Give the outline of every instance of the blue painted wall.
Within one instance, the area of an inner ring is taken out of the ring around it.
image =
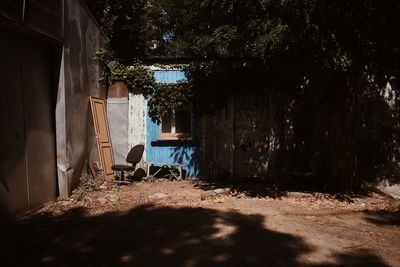
[[[146,155],[147,161],[178,163],[187,165],[185,168],[187,178],[194,178],[199,176],[199,152],[200,130],[200,121],[198,117],[192,114],[192,136],[191,140],[161,140],[159,139],[161,131],[160,125],[152,121],[147,110],[147,134]],[[155,81],[161,83],[175,83],[186,79],[184,71],[178,70],[156,70],[154,73]]]
[[[183,81],[187,79],[185,74],[184,71],[178,70],[158,70],[154,71],[154,77],[157,83],[176,83],[179,81]]]

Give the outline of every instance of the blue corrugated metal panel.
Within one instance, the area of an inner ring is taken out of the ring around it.
[[[147,161],[160,162],[180,163],[186,165],[185,169],[187,177],[197,177],[199,173],[199,150],[200,126],[200,120],[194,115],[192,119],[192,125],[193,133],[192,140],[178,141],[180,140],[160,140],[160,125],[152,121],[149,115],[147,115],[147,132],[146,155]],[[179,70],[154,70],[154,76],[157,82],[162,83],[174,83],[186,79],[184,72]]]
[[[184,72],[185,71],[177,70],[155,70],[154,73],[155,80],[160,83],[177,83],[175,82],[186,80],[186,76]]]

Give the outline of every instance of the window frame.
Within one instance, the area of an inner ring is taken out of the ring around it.
[[[165,133],[162,132],[162,127],[163,119],[161,119],[160,126],[159,125],[160,133],[160,139],[165,140],[189,140],[192,138],[193,134],[193,114],[191,106],[188,110],[190,114],[190,132],[186,133],[176,133],[176,119],[175,114],[171,115],[171,132]]]

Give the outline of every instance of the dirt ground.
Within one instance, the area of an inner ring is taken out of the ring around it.
[[[234,187],[224,190],[211,191],[221,186],[203,182],[165,181],[140,182],[123,186],[107,185],[100,191],[91,192],[81,201],[72,200],[56,201],[19,219],[16,224],[2,226],[0,233],[2,260],[1,266],[191,266],[400,266],[400,202],[378,194],[341,200],[323,194],[283,193],[277,195],[259,185],[250,188]]]

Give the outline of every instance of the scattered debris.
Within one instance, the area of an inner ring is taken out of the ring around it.
[[[230,190],[227,188],[220,188],[216,189],[208,191],[201,193],[200,198],[200,199],[204,201],[204,200],[211,199],[215,198],[219,196],[228,194]]]
[[[107,199],[103,197],[99,197],[98,199],[97,197],[97,201],[101,204],[103,205],[107,203]]]
[[[133,186],[121,186],[117,185],[112,182],[100,183],[99,187],[102,185],[108,189],[94,190],[90,192],[80,200],[72,198],[68,200],[60,199],[52,205],[45,206],[41,210],[47,212],[52,210],[57,213],[67,209],[82,206],[81,200],[84,207],[97,214],[114,209],[121,211],[126,211],[133,205],[141,205],[145,204],[156,205],[165,205],[180,206],[191,205],[202,206],[214,203],[238,201],[238,203],[245,203],[249,201],[259,200],[267,202],[271,205],[282,205],[287,208],[292,207],[310,212],[325,209],[339,209],[349,211],[374,211],[385,210],[396,211],[400,210],[400,201],[389,197],[381,193],[372,192],[367,195],[352,195],[334,194],[315,192],[311,194],[298,191],[290,193],[286,191],[278,192],[278,197],[268,195],[251,195],[252,191],[246,191],[239,188],[222,186],[216,187],[213,185],[206,191],[197,187],[198,183],[185,180],[181,181],[170,181],[166,179],[152,182],[135,182]]]
[[[120,197],[116,194],[109,194],[111,195],[102,196],[97,198],[97,202],[98,202],[103,205],[107,204],[108,203],[117,203],[120,199]]]
[[[92,197],[91,199],[89,196],[86,196],[84,199],[85,204],[88,203],[89,204],[93,203]]]
[[[139,205],[146,204],[149,202],[157,201],[162,200],[164,200],[168,198],[168,195],[165,194],[160,192],[158,192],[148,196],[140,196],[138,199],[138,203]]]
[[[107,184],[107,182],[104,182],[103,184],[99,186],[99,189],[104,190],[108,189]]]
[[[313,195],[311,193],[297,192],[288,192],[287,195],[288,198],[290,198],[303,199],[308,198],[313,198]]]
[[[144,183],[145,182],[155,182],[157,180],[154,176],[150,175],[147,176],[142,179]]]
[[[349,196],[345,194],[336,194],[335,196],[335,200],[336,199],[342,202],[349,204],[354,203],[354,200]]]
[[[78,187],[72,191],[71,199],[78,201],[80,201],[84,199],[87,194],[87,193],[100,190],[100,187],[104,185],[105,181],[104,175],[100,175],[95,178],[89,175],[85,175],[87,176],[82,176],[80,179],[80,183]]]
[[[229,191],[229,188],[217,188],[219,189],[214,189],[213,192],[217,194],[225,194],[229,193],[230,189]]]
[[[74,203],[72,202],[74,201],[69,200],[65,200],[67,201],[61,201],[62,206],[69,206]]]
[[[109,195],[106,197],[107,199],[108,200],[113,203],[114,203],[118,202],[120,198],[119,199],[118,195],[114,194],[110,195]]]
[[[154,194],[149,196],[148,199],[150,201],[161,200],[166,198],[169,197],[165,194],[159,192]]]
[[[138,204],[141,205],[146,204],[148,202],[148,198],[144,196],[140,196],[138,200]]]
[[[95,162],[89,164],[89,169],[92,176],[94,178],[99,177],[97,176],[101,175],[102,171],[98,166],[99,165]]]
[[[326,193],[316,192],[314,194],[313,192],[313,197],[317,200],[328,200],[332,198],[332,196]]]

